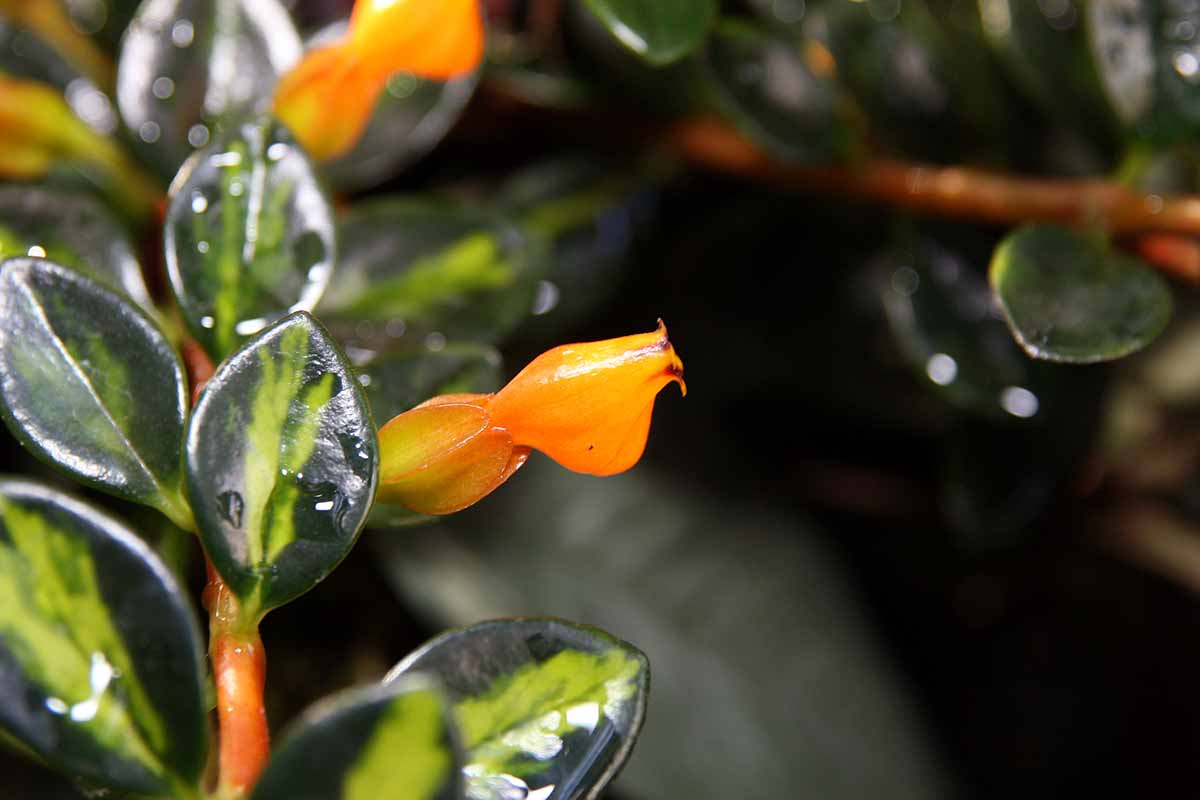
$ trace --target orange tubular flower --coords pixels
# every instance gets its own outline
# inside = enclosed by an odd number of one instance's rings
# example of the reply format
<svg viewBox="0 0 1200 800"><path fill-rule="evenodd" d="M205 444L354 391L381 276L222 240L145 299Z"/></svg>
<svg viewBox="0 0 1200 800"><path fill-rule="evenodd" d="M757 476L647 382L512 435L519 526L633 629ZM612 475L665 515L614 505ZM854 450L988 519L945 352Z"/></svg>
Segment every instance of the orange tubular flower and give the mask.
<svg viewBox="0 0 1200 800"><path fill-rule="evenodd" d="M276 92L274 110L315 160L330 160L348 152L360 138L390 75L404 70L424 78L444 80L468 73L477 67L483 56L484 31L477 0L356 0L348 32L339 42L310 52L299 65L282 80Z"/></svg>
<svg viewBox="0 0 1200 800"><path fill-rule="evenodd" d="M439 396L390 420L380 431L382 461L379 500L401 504L422 514L448 514L473 504L498 487L524 464L533 448L541 451L568 469L594 475L613 475L634 466L645 449L656 394L674 381L686 395L682 363L669 341L665 326L660 320L657 331L602 341L557 347L537 357L498 393Z"/></svg>

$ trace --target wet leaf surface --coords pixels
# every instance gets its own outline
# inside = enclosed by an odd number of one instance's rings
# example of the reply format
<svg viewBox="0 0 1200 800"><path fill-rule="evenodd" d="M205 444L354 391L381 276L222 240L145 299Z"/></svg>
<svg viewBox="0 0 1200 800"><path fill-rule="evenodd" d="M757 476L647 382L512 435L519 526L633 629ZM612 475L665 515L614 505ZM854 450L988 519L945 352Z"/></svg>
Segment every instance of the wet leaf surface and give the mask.
<svg viewBox="0 0 1200 800"><path fill-rule="evenodd" d="M41 485L18 480L0 480L0 732L11 736L54 768L95 784L148 795L173 795L182 786L196 792L205 762L204 653L190 608L167 569L138 537L110 517Z"/></svg>
<svg viewBox="0 0 1200 800"><path fill-rule="evenodd" d="M453 704L463 741L468 796L476 800L506 800L511 797L540 797L549 800L596 799L628 758L644 718L649 684L649 666L642 652L602 631L552 618L489 621L439 636L401 662L388 676L388 682L425 671L440 680Z"/></svg>
<svg viewBox="0 0 1200 800"><path fill-rule="evenodd" d="M144 0L124 37L117 71L117 99L119 111L141 155L166 179L171 179L189 154L216 138L218 125L230 126L249 116L268 111L277 79L298 62L302 52L301 40L285 7L275 0Z"/></svg>
<svg viewBox="0 0 1200 800"><path fill-rule="evenodd" d="M267 119L245 124L193 156L180 173L172 191L164 235L167 266L172 288L192 334L218 362L253 334L294 310L312 310L331 279L335 255L334 214L320 187L309 161L284 128Z"/></svg>
<svg viewBox="0 0 1200 800"><path fill-rule="evenodd" d="M462 800L461 775L462 758L449 705L434 684L418 675L386 685L344 692L313 706L284 736L253 793L252 800L375 800L388 797L402 797L406 800Z"/></svg>
<svg viewBox="0 0 1200 800"><path fill-rule="evenodd" d="M225 582L251 611L266 612L309 590L335 567L355 543L372 501L378 475L378 442L363 392L343 354L324 329L309 315L300 311L266 330L221 365L199 400L187 431L187 486L206 551Z"/></svg>
<svg viewBox="0 0 1200 800"><path fill-rule="evenodd" d="M989 278L1014 336L1031 357L1051 361L1086 363L1116 359L1145 347L1161 333L1171 316L1172 301L1169 288L1161 276L1140 260L1116 251L1081 234L1050 225L1026 226L1009 235L994 253Z"/></svg>
<svg viewBox="0 0 1200 800"><path fill-rule="evenodd" d="M187 399L185 378L177 355L156 325L121 295L77 273L41 258L12 258L0 264L0 403L6 423L23 444L44 460L96 488L155 508L186 525L191 517L182 493L181 453Z"/></svg>

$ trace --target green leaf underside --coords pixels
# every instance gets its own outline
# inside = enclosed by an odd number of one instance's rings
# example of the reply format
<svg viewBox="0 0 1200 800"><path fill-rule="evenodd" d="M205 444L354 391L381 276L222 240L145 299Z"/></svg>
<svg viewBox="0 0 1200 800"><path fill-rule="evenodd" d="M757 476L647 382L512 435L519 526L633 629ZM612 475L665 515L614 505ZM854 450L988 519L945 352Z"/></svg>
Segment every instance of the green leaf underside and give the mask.
<svg viewBox="0 0 1200 800"><path fill-rule="evenodd" d="M206 740L203 725L201 648L187 606L165 569L133 535L90 509L32 484L0 481L0 726L53 767L97 784L134 792L192 797L203 766Z"/></svg>
<svg viewBox="0 0 1200 800"><path fill-rule="evenodd" d="M662 66L684 57L701 44L711 28L716 16L717 4L714 0L656 0L650 3L643 0L587 0L586 5L623 45L652 64Z"/></svg>
<svg viewBox="0 0 1200 800"><path fill-rule="evenodd" d="M41 259L14 258L0 264L0 408L11 431L38 456L97 488L155 508L186 526L191 516L182 495L181 455L186 398L185 378L176 353L155 325L121 295L67 269Z"/></svg>
<svg viewBox="0 0 1200 800"><path fill-rule="evenodd" d="M467 755L465 772L471 797L484 800L507 797L506 792L533 791L553 787L549 799L595 798L624 762L640 726L648 683L648 671L644 657L633 648L598 631L553 620L517 620L488 623L438 638L399 665L388 677L424 670L436 675L449 689Z"/></svg>
<svg viewBox="0 0 1200 800"><path fill-rule="evenodd" d="M729 21L718 24L705 50L704 62L715 105L738 129L780 158L803 163L823 163L849 155L853 142L852 133L845 119L838 88L831 74L818 74L803 56L803 42L745 23Z"/></svg>
<svg viewBox="0 0 1200 800"><path fill-rule="evenodd" d="M506 334L531 312L538 282L548 268L545 243L505 219L470 207L424 201L392 199L377 201L355 208L340 221L339 234L343 246L338 265L338 278L323 298L319 310L335 331L347 330L349 339L360 339L363 321L401 322L409 340L421 340L432 331L450 339L491 342ZM371 350L396 344L390 340L362 343Z"/></svg>
<svg viewBox="0 0 1200 800"><path fill-rule="evenodd" d="M300 312L268 329L222 365L198 405L188 434L188 485L205 547L218 571L252 613L263 613L310 589L341 560L355 541L373 496L377 474L377 443L366 401L341 352L315 320Z"/></svg>
<svg viewBox="0 0 1200 800"><path fill-rule="evenodd" d="M995 251L990 268L990 281L1016 339L1030 356L1046 360L1085 363L1117 359L1143 348L1162 332L1170 318L1172 303L1169 287L1156 272L1139 260L1107 248L1082 235L1062 228L1047 225L1023 227L1008 237Z"/></svg>
<svg viewBox="0 0 1200 800"><path fill-rule="evenodd" d="M280 745L254 793L253 800L372 800L401 796L406 800L454 800L459 797L461 759L457 751L449 709L438 691L419 678L401 684L349 692L321 705L304 717Z"/></svg>
<svg viewBox="0 0 1200 800"><path fill-rule="evenodd" d="M232 137L196 154L184 169L186 180L174 191L166 225L166 254L172 287L191 332L216 361L225 357L254 333L293 310L314 308L332 273L334 246L332 211L319 188L310 164L286 132L276 124L246 124Z"/></svg>

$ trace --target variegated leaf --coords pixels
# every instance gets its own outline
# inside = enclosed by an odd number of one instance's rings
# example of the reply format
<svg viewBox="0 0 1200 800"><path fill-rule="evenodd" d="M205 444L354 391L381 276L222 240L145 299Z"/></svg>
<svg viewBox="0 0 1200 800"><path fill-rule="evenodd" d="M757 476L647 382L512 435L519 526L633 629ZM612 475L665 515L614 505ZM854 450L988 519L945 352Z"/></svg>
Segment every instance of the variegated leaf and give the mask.
<svg viewBox="0 0 1200 800"><path fill-rule="evenodd" d="M146 795L197 798L206 756L203 650L191 611L170 573L140 539L110 517L50 489L24 481L0 480L0 732L55 768L93 784Z"/></svg>
<svg viewBox="0 0 1200 800"><path fill-rule="evenodd" d="M333 569L355 542L373 498L378 474L378 441L365 398L342 352L316 320L300 311L263 332L221 365L199 400L189 427L187 443L187 483L202 541L215 567L250 613L265 613L310 589Z"/></svg>
<svg viewBox="0 0 1200 800"><path fill-rule="evenodd" d="M294 310L312 310L330 280L334 261L335 241L333 214L307 158L279 123L266 120L244 124L192 156L175 179L164 234L166 261L172 289L191 332L215 360L221 360L252 335Z"/></svg>
<svg viewBox="0 0 1200 800"><path fill-rule="evenodd" d="M649 663L640 651L600 630L550 618L530 618L487 622L437 637L400 663L385 680L392 681L407 673L426 672L437 677L453 702L466 758L467 795L474 800L504 800L511 797L536 797L546 800L591 800L599 796L627 759L643 721L649 685Z"/></svg>
<svg viewBox="0 0 1200 800"><path fill-rule="evenodd" d="M186 400L185 378L176 353L157 326L123 296L79 274L44 259L24 257L0 262L0 411L13 434L40 457L93 487L158 509L184 527L190 527L191 515L183 495L182 447Z"/></svg>
<svg viewBox="0 0 1200 800"><path fill-rule="evenodd" d="M462 760L449 706L432 683L420 677L410 677L390 685L350 691L324 701L307 712L280 744L252 796L252 800L376 800L393 797L408 800L458 800L463 797L461 776Z"/></svg>

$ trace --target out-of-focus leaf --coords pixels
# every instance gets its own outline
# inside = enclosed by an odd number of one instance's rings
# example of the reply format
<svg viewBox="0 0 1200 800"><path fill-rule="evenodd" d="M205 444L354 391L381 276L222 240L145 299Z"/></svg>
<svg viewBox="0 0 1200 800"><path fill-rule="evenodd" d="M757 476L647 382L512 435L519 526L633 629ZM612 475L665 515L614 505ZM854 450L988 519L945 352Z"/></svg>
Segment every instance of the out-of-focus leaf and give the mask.
<svg viewBox="0 0 1200 800"><path fill-rule="evenodd" d="M780 157L799 162L825 162L847 156L853 148L853 138L834 77L835 63L828 50L814 41L790 37L734 21L718 24L710 38L702 58L715 105L745 134Z"/></svg>
<svg viewBox="0 0 1200 800"><path fill-rule="evenodd" d="M546 272L545 243L501 216L471 207L406 199L385 199L356 206L341 219L338 232L342 247L338 263L338 277L321 301L319 311L339 338L366 350L385 349L402 342L462 340L493 343L510 331L532 312L538 281Z"/></svg>
<svg viewBox="0 0 1200 800"><path fill-rule="evenodd" d="M423 348L388 353L357 369L374 417L381 425L392 418L437 395L463 393L486 393L496 391L502 384L501 367L502 360L498 351L488 346L465 343L451 343L436 351Z"/></svg>
<svg viewBox="0 0 1200 800"><path fill-rule="evenodd" d="M45 82L59 88L76 115L98 133L105 135L114 133L118 126L117 112L109 98L94 81L84 75L60 54L28 28L6 17L0 11L0 71L10 76ZM28 0L8 0L12 2L28 2Z"/></svg>
<svg viewBox="0 0 1200 800"><path fill-rule="evenodd" d="M311 316L300 311L266 330L223 363L205 389L192 416L187 437L187 485L206 552L226 584L240 598L247 615L261 614L294 598L318 583L342 560L356 540L372 500L378 476L378 443L366 400L340 348Z"/></svg>
<svg viewBox="0 0 1200 800"><path fill-rule="evenodd" d="M185 378L177 355L155 325L124 297L72 271L40 258L14 258L0 263L0 409L10 430L39 457L98 489L156 508L186 527L191 515L183 495L182 444L187 397Z"/></svg>
<svg viewBox="0 0 1200 800"><path fill-rule="evenodd" d="M39 485L22 481L0 480L0 730L58 770L98 785L146 795L192 797L198 794L206 756L203 649L189 605L167 570L139 538L108 516Z"/></svg>
<svg viewBox="0 0 1200 800"><path fill-rule="evenodd" d="M1200 7L1170 0L1101 0L1084 4L1088 32L1094 58L1109 99L1121 120L1141 137L1154 141L1175 141L1194 138L1200 127Z"/></svg>
<svg viewBox="0 0 1200 800"><path fill-rule="evenodd" d="M953 406L989 417L1040 421L1055 391L1053 367L1029 360L1014 343L983 275L977 272L969 251L961 246L944 244L926 236L897 247L882 260L879 292L891 329L905 356L925 381ZM986 250L980 250L980 264L986 257Z"/></svg>
<svg viewBox="0 0 1200 800"><path fill-rule="evenodd" d="M1116 139L1116 121L1107 100L1087 39L1083 14L1093 12L1081 10L1080 3L1074 0L1058 3L1042 3L1023 0L978 0L984 33L1006 68L1046 113L1067 125L1081 125L1081 134L1104 146Z"/></svg>
<svg viewBox="0 0 1200 800"><path fill-rule="evenodd" d="M1085 364L1119 358L1141 349L1160 334L1170 319L1172 303L1168 285L1155 271L1137 259L1119 253L1079 233L1053 226L1025 226L1007 237L996 250L990 268L990 280L1015 338L1032 358Z"/></svg>
<svg viewBox="0 0 1200 800"><path fill-rule="evenodd" d="M133 247L123 229L101 204L86 195L41 186L12 184L0 187L0 258L22 255L38 255L74 269L123 293L152 315L155 310Z"/></svg>
<svg viewBox="0 0 1200 800"><path fill-rule="evenodd" d="M193 155L181 171L174 185L164 234L167 266L172 288L191 332L217 362L252 335L293 310L312 310L331 279L335 255L335 232L332 210L322 191L309 161L284 128L269 120L248 123Z"/></svg>
<svg viewBox="0 0 1200 800"><path fill-rule="evenodd" d="M804 31L827 46L835 59L837 79L851 90L870 120L872 139L908 155L946 162L976 150L998 149L1009 132L1002 102L1004 96L989 67L991 62L978 56L983 36L973 37L970 29L954 28L952 38L921 0L854 2L839 1L819 5L804 17Z"/></svg>
<svg viewBox="0 0 1200 800"><path fill-rule="evenodd" d="M303 45L286 9L276 0L144 0L125 36L118 65L117 100L120 113L142 155L168 180L193 150L206 145L222 123L268 110L278 78L299 61Z"/></svg>
<svg viewBox="0 0 1200 800"><path fill-rule="evenodd" d="M586 7L601 20L615 38L630 50L652 64L660 66L676 61L694 51L702 42L714 24L717 10L716 0L659 0L649 3L638 0L585 0Z"/></svg>
<svg viewBox="0 0 1200 800"><path fill-rule="evenodd" d="M642 652L598 629L544 618L492 621L441 635L402 661L386 678L391 682L409 673L427 672L438 677L453 703L466 755L467 795L475 800L505 800L512 797L542 797L548 800L591 800L599 795L627 760L644 718L649 682L649 666Z"/></svg>
<svg viewBox="0 0 1200 800"><path fill-rule="evenodd" d="M638 238L650 229L655 215L658 186L656 176L647 171L596 161L594 157L566 157L544 162L517 174L501 187L498 205L522 225L550 242L550 270L538 286L532 314L539 319L538 334L546 338L604 305L620 288L622 276Z"/></svg>
<svg viewBox="0 0 1200 800"><path fill-rule="evenodd" d="M522 480L434 528L408 530L404 536L375 538L398 590L439 624L463 624L487 616L545 614L590 621L640 644L659 675L647 725L615 788L625 796L654 798L779 800L781 787L795 787L826 800L883 796L893 799L942 797L946 788L914 710L861 615L834 560L821 549L819 536L789 514L785 516L682 492L643 471L596 481L536 459L525 466Z"/></svg>
<svg viewBox="0 0 1200 800"><path fill-rule="evenodd" d="M393 684L343 692L312 707L285 735L252 795L252 800L378 800L399 796L407 800L462 800L460 771L463 764L450 707L436 687L422 676L410 676Z"/></svg>

